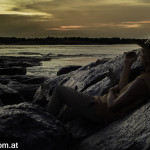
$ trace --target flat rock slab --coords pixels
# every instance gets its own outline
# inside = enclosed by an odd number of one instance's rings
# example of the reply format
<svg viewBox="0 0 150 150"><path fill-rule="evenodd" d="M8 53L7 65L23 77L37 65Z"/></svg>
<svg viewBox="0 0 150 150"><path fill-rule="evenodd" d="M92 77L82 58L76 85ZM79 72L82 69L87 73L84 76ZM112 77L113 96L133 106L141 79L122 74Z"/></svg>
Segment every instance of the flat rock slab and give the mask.
<svg viewBox="0 0 150 150"><path fill-rule="evenodd" d="M140 108L136 110L129 115L124 118L114 122L108 126L96 133L85 139L80 145L79 150L149 150L150 148L150 103L150 99L149 99L147 104L144 105Z"/></svg>
<svg viewBox="0 0 150 150"><path fill-rule="evenodd" d="M0 68L0 75L25 75L26 73L26 68L24 67L10 67L8 68Z"/></svg>

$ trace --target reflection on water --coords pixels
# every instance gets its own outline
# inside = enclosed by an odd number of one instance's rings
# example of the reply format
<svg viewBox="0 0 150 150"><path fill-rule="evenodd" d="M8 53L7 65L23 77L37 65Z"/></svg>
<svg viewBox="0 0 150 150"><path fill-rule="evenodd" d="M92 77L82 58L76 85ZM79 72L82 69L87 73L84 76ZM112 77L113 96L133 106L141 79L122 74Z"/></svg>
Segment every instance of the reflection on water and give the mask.
<svg viewBox="0 0 150 150"><path fill-rule="evenodd" d="M41 66L28 67L27 70L27 74L37 75L54 76L56 75L56 73L61 67L69 65L79 65L83 66L95 61L98 59L114 57L125 52L135 49L139 48L139 46L137 45L121 44L123 45L0 45L0 56L18 56L32 57L49 54L49 56L53 58L49 61L43 61Z"/></svg>
<svg viewBox="0 0 150 150"><path fill-rule="evenodd" d="M29 75L32 75L36 73L38 75L53 76L55 76L58 70L63 67L65 66L72 65L78 65L83 66L89 64L89 63L97 61L98 58L99 60L99 57L81 57L77 58L71 57L73 58L67 58L57 59L53 59L50 61L44 61L42 62L42 66L38 66L32 67L27 68L27 71ZM42 73L41 71L42 69Z"/></svg>

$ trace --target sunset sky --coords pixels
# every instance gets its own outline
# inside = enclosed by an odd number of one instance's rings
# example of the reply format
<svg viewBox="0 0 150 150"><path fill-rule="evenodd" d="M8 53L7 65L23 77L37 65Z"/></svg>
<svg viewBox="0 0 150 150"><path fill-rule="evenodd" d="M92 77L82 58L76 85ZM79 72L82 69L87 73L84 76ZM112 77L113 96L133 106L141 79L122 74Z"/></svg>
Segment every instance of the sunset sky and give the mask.
<svg viewBox="0 0 150 150"><path fill-rule="evenodd" d="M49 36L62 37L68 36L66 37L110 37L133 38L146 38L150 37L150 0L0 0L0 37L33 37L45 37Z"/></svg>

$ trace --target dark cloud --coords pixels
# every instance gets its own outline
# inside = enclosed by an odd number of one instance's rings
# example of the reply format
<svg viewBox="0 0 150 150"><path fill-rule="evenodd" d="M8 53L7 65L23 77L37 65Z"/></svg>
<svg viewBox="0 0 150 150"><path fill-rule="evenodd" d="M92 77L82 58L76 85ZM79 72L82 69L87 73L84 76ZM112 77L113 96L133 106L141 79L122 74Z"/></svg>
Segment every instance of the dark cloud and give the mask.
<svg viewBox="0 0 150 150"><path fill-rule="evenodd" d="M150 0L138 0L139 2L146 3L150 3Z"/></svg>
<svg viewBox="0 0 150 150"><path fill-rule="evenodd" d="M21 11L21 9L17 7L13 7L15 8L11 8L10 11Z"/></svg>
<svg viewBox="0 0 150 150"><path fill-rule="evenodd" d="M31 36L32 36L36 33L40 33L41 31L41 34L44 29L44 24L39 22L33 21L36 20L35 16L30 17L17 15L0 15L1 24L0 25L0 36L17 36L21 37L28 36L26 37Z"/></svg>

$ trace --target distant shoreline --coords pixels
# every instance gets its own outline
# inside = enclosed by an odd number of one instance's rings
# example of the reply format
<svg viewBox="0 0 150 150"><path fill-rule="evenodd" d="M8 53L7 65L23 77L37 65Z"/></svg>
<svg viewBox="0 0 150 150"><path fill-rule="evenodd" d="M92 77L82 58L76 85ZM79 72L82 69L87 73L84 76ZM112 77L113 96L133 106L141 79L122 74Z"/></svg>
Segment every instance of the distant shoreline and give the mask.
<svg viewBox="0 0 150 150"><path fill-rule="evenodd" d="M90 38L72 37L66 37L60 38L56 37L38 38L25 38L7 37L0 37L0 45L104 45L121 44L134 44L138 41L142 41L143 42L147 40L145 39L134 39L116 38Z"/></svg>

